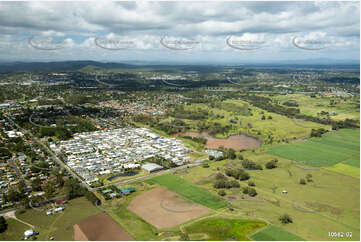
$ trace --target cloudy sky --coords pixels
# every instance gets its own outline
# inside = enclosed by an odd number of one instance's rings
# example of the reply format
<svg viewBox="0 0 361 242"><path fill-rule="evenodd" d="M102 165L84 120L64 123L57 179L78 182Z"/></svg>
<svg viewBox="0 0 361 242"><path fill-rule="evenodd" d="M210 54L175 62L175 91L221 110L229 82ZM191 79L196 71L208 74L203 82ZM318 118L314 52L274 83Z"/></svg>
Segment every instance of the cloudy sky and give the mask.
<svg viewBox="0 0 361 242"><path fill-rule="evenodd" d="M84 60L127 62L182 63L216 63L223 64L288 61L316 59L351 60L359 60L360 52L360 5L359 1L351 2L202 2L151 2L147 1L131 2L97 2L0 2L0 61L27 61Z"/></svg>

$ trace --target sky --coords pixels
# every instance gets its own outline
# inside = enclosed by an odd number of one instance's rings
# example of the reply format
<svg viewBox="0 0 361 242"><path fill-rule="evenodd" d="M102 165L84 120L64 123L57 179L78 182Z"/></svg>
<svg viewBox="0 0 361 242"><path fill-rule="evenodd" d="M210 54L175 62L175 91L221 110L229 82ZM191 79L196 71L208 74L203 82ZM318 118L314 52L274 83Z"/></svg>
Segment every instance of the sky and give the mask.
<svg viewBox="0 0 361 242"><path fill-rule="evenodd" d="M89 60L108 62L137 63L228 64L268 63L321 60L360 60L360 1L338 2L311 1L305 2L224 2L207 1L159 2L142 1L134 2L113 2L109 1L83 2L0 2L0 61L44 61Z"/></svg>

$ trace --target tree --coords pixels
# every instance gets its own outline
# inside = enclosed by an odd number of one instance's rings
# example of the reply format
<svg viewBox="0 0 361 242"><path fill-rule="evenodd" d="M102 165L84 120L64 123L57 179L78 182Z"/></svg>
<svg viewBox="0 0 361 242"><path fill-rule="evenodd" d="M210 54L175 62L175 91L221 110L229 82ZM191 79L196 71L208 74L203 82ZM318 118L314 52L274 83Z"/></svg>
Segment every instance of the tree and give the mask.
<svg viewBox="0 0 361 242"><path fill-rule="evenodd" d="M256 196L257 194L256 189L253 188L249 188L248 191L248 195L252 197Z"/></svg>
<svg viewBox="0 0 361 242"><path fill-rule="evenodd" d="M276 164L276 162L272 160L272 161L267 162L265 166L266 166L267 169L272 169L277 167Z"/></svg>
<svg viewBox="0 0 361 242"><path fill-rule="evenodd" d="M307 174L306 176L307 182L312 182L312 174Z"/></svg>
<svg viewBox="0 0 361 242"><path fill-rule="evenodd" d="M301 178L299 182L300 184L305 185L306 183L305 179Z"/></svg>
<svg viewBox="0 0 361 242"><path fill-rule="evenodd" d="M248 186L255 186L255 183L254 182L250 180L249 182L248 180Z"/></svg>
<svg viewBox="0 0 361 242"><path fill-rule="evenodd" d="M218 195L223 196L227 195L225 194L227 193L223 190L219 190L221 191L218 191Z"/></svg>
<svg viewBox="0 0 361 242"><path fill-rule="evenodd" d="M256 189L249 187L244 187L243 189L243 193L246 194L247 194L252 197L256 196L257 194Z"/></svg>
<svg viewBox="0 0 361 242"><path fill-rule="evenodd" d="M280 215L279 220L284 224L293 223L293 221L291 217L287 214L285 214L281 216Z"/></svg>
<svg viewBox="0 0 361 242"><path fill-rule="evenodd" d="M189 241L190 239L187 233L181 233L180 237L180 241Z"/></svg>
<svg viewBox="0 0 361 242"><path fill-rule="evenodd" d="M6 231L7 227L7 223L4 217L2 216L0 216L0 233L4 233L2 232Z"/></svg>
<svg viewBox="0 0 361 242"><path fill-rule="evenodd" d="M38 177L32 181L31 186L33 191L41 191L41 185L42 183L39 177Z"/></svg>

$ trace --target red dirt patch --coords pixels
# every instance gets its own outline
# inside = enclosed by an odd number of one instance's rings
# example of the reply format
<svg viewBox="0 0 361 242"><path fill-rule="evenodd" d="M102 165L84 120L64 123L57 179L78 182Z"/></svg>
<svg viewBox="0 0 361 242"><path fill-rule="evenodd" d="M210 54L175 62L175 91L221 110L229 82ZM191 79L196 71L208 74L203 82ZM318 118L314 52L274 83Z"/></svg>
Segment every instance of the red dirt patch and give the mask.
<svg viewBox="0 0 361 242"><path fill-rule="evenodd" d="M74 240L77 241L133 241L134 239L124 230L105 213L100 214L96 215L83 220L74 225Z"/></svg>
<svg viewBox="0 0 361 242"><path fill-rule="evenodd" d="M133 199L128 207L128 209L139 216L146 221L154 226L159 229L174 227L187 221L198 217L213 211L199 204L196 204L186 200L182 197L176 193L170 191L163 187L158 187L142 194L138 196Z"/></svg>
<svg viewBox="0 0 361 242"><path fill-rule="evenodd" d="M204 148L217 149L222 146L226 148L231 148L236 150L249 149L255 148L260 146L261 142L258 140L252 137L247 136L242 134L229 136L228 138L224 139L213 138L213 137L206 133L188 132L183 132L173 135L176 136L180 135L183 136L202 137L207 139L207 142Z"/></svg>

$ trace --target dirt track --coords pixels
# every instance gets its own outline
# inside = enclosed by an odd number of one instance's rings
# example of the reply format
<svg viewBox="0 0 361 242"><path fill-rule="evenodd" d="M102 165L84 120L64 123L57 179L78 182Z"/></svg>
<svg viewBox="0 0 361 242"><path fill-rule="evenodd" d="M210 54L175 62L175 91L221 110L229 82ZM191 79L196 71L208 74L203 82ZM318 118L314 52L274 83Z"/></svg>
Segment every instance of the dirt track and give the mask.
<svg viewBox="0 0 361 242"><path fill-rule="evenodd" d="M128 233L124 230L105 213L102 213L97 215L93 216L81 221L74 225L74 240L83 241L126 241L133 240Z"/></svg>
<svg viewBox="0 0 361 242"><path fill-rule="evenodd" d="M128 209L136 214L152 225L159 229L174 227L187 221L198 217L213 211L199 204L196 204L186 200L179 195L162 187L158 187L142 194L133 199L128 208Z"/></svg>

